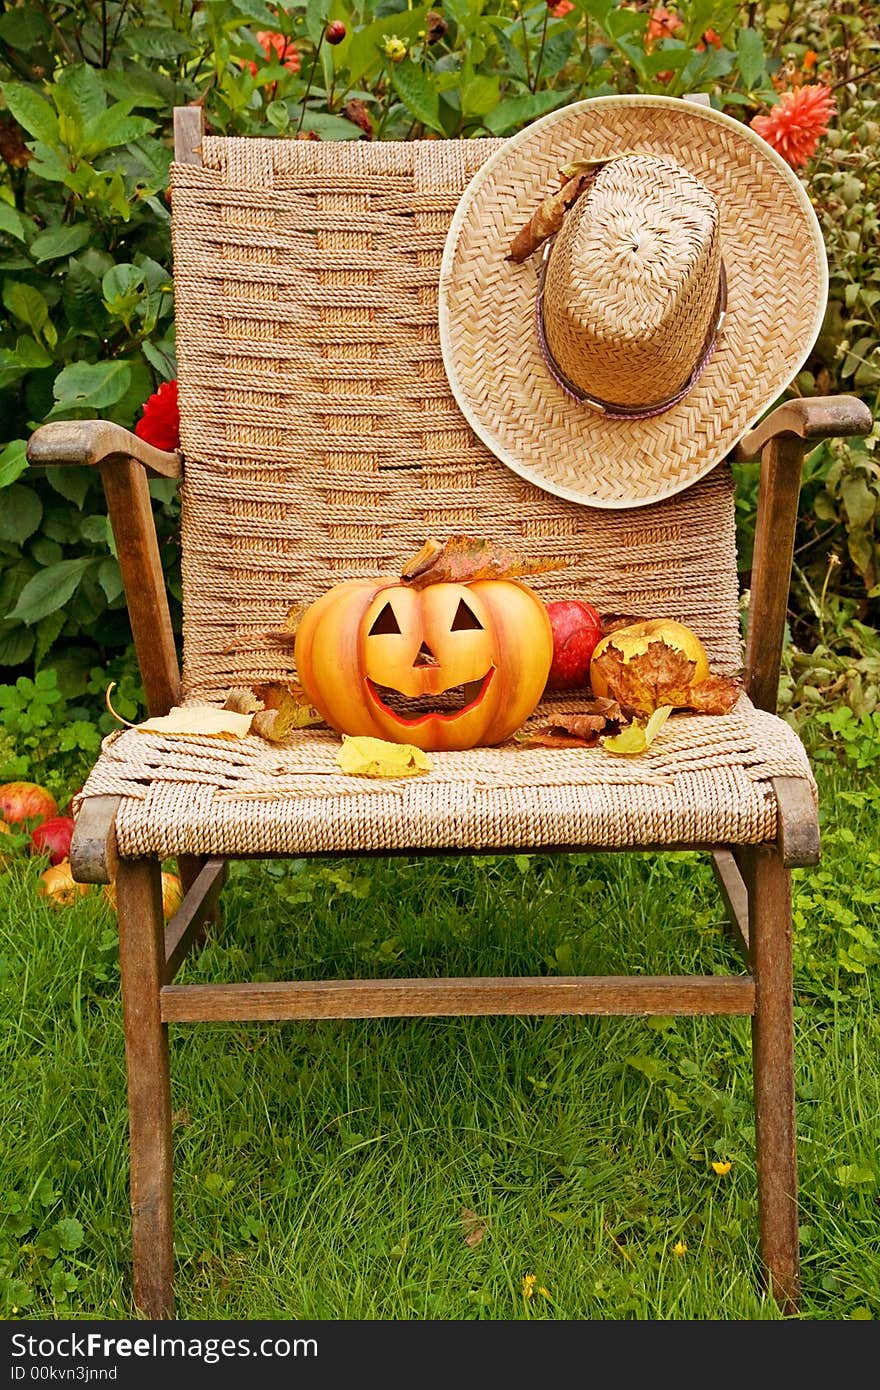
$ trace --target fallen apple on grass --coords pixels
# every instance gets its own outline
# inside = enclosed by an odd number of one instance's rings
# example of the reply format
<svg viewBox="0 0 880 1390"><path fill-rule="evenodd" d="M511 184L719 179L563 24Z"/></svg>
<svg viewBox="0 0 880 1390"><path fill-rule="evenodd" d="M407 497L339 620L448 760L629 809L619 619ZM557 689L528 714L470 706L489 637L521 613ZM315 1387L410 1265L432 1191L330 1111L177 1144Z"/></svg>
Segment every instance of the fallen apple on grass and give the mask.
<svg viewBox="0 0 880 1390"><path fill-rule="evenodd" d="M58 806L52 794L44 787L36 783L24 781L15 781L0 785L0 816L11 827L26 822L41 822L58 814Z"/></svg>
<svg viewBox="0 0 880 1390"><path fill-rule="evenodd" d="M71 906L78 896L86 895L89 891L89 884L78 883L74 880L69 860L64 859L59 863L48 867L40 877L39 894L46 897L56 906Z"/></svg>
<svg viewBox="0 0 880 1390"><path fill-rule="evenodd" d="M167 871L162 870L162 898L164 919L168 921L173 916L180 906L183 898L183 884L178 875ZM105 884L103 891L106 899L115 912L117 910L115 883Z"/></svg>
<svg viewBox="0 0 880 1390"><path fill-rule="evenodd" d="M67 816L53 816L39 823L32 832L30 839L30 852L35 855L48 853L51 866L56 866L69 857L71 841L75 825L74 819Z"/></svg>
<svg viewBox="0 0 880 1390"><path fill-rule="evenodd" d="M553 690L572 689L588 685L591 657L602 636L602 621L597 609L583 599L554 600L546 604L553 635L553 655L546 688Z"/></svg>

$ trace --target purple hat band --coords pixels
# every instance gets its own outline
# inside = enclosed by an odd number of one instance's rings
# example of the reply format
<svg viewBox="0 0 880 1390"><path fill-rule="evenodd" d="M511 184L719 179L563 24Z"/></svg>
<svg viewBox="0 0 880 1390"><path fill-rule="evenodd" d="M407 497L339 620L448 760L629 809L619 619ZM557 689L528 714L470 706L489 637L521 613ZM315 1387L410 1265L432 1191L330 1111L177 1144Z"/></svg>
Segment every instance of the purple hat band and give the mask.
<svg viewBox="0 0 880 1390"><path fill-rule="evenodd" d="M697 363L683 386L672 395L661 401L640 407L634 407L608 402L584 392L570 380L562 370L551 351L545 332L543 306L546 269L554 238L546 245L539 275L535 309L537 337L546 366L559 387L574 401L609 417L622 420L646 419L662 414L684 399L698 382L712 355L725 317L727 302L727 281L724 261L721 262L718 288L712 322Z"/></svg>

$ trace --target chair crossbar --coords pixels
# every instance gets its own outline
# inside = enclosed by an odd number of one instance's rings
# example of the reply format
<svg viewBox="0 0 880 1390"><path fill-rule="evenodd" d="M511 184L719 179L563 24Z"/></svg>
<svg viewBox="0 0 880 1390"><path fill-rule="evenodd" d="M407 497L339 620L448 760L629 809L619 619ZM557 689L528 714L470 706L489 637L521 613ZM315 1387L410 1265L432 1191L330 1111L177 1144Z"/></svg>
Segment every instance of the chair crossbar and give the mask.
<svg viewBox="0 0 880 1390"><path fill-rule="evenodd" d="M504 1015L751 1015L755 1007L755 985L752 976L609 976L508 977L270 982L166 986L160 990L161 1019L164 1023L332 1019Z"/></svg>

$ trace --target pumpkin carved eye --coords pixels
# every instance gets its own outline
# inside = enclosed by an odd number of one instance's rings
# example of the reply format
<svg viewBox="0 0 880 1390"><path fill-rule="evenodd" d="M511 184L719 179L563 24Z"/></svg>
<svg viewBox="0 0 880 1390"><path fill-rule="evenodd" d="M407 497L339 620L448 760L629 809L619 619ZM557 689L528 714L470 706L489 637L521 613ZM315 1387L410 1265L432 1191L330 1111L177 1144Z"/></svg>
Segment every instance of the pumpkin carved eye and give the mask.
<svg viewBox="0 0 880 1390"><path fill-rule="evenodd" d="M451 626L451 631L474 630L483 630L483 626L468 605L461 599Z"/></svg>
<svg viewBox="0 0 880 1390"><path fill-rule="evenodd" d="M400 634L401 630L392 606L390 602L386 602L374 621L369 631L369 635L377 635Z"/></svg>

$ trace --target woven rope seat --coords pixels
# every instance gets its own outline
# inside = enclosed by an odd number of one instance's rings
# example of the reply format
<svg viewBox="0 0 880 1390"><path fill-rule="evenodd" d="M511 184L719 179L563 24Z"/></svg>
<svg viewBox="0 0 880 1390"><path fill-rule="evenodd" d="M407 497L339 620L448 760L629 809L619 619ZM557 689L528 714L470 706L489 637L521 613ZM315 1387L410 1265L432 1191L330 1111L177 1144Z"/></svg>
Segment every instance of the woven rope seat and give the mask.
<svg viewBox="0 0 880 1390"><path fill-rule="evenodd" d="M328 730L303 730L286 745L272 745L254 736L237 741L128 732L110 736L82 794L122 797L115 826L121 854L168 857L183 854L266 855L395 850L531 848L578 845L608 849L656 845L754 844L776 839L777 807L770 779L782 775L813 779L801 743L783 720L756 709L744 695L729 716L673 715L648 753L637 758L617 757L601 750L521 748L514 740L496 748L432 754L430 773L393 780L362 778L342 773L335 762L341 740Z"/></svg>

